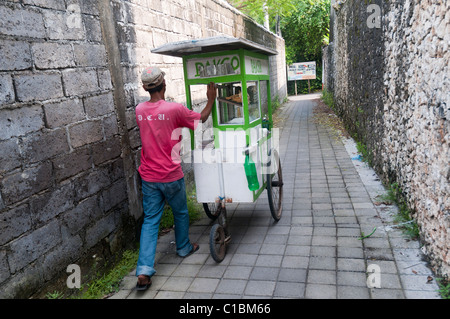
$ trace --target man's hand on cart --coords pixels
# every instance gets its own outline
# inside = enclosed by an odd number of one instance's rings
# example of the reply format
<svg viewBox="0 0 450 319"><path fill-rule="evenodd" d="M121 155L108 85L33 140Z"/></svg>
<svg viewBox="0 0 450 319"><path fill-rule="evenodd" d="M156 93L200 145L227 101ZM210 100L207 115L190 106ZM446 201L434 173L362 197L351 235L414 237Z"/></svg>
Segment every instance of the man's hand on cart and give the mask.
<svg viewBox="0 0 450 319"><path fill-rule="evenodd" d="M207 95L208 101L212 100L213 101L216 99L217 95L217 89L216 84L214 82L210 82L207 86Z"/></svg>
<svg viewBox="0 0 450 319"><path fill-rule="evenodd" d="M211 112L212 108L212 107L217 96L217 92L215 83L214 82L210 82L207 86L207 97L208 101L205 107L201 112L201 118L202 122L205 122L208 118Z"/></svg>

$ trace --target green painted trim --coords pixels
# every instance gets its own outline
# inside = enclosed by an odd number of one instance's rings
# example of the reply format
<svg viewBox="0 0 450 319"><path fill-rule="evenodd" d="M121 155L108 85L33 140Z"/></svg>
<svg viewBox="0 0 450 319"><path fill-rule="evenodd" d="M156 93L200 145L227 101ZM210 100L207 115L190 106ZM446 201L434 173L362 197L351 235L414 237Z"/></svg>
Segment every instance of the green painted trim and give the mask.
<svg viewBox="0 0 450 319"><path fill-rule="evenodd" d="M264 75L246 75L247 81L259 81L268 80L268 81L270 80L270 76Z"/></svg>
<svg viewBox="0 0 450 319"><path fill-rule="evenodd" d="M186 105L188 109L192 110L192 105L190 88L188 84L185 81L185 91L186 101ZM194 132L193 130L190 130L191 148L191 150L194 150L195 147ZM187 74L186 61L184 57L183 60L183 67L184 77L187 78Z"/></svg>
<svg viewBox="0 0 450 319"><path fill-rule="evenodd" d="M249 119L248 102L247 81L247 79L245 61L244 49L239 49L239 55L242 62L241 65L242 88L243 107L244 117L244 130L247 130L249 127ZM246 144L250 146L250 134L246 134Z"/></svg>
<svg viewBox="0 0 450 319"><path fill-rule="evenodd" d="M191 109L192 109L191 97L190 90L188 83L185 80L185 85L186 103L188 108ZM186 80L187 76L186 60L184 57L183 60L183 69L184 77Z"/></svg>
<svg viewBox="0 0 450 319"><path fill-rule="evenodd" d="M268 56L263 54L251 51L244 49L240 48L242 49L220 51L207 53L193 54L188 56L184 56L183 59L188 60L202 58L209 57L213 57L226 55L237 54L243 52L244 56L248 56L256 58L265 60L269 60Z"/></svg>
<svg viewBox="0 0 450 319"><path fill-rule="evenodd" d="M253 200L256 201L265 189L267 185L267 182L264 182L262 186L257 192L255 190L253 193Z"/></svg>
<svg viewBox="0 0 450 319"><path fill-rule="evenodd" d="M244 124L219 124L218 118L219 114L218 108L219 104L216 99L212 111L213 128L223 132L229 129L241 129L245 131L262 124L262 118L263 116L261 108L261 81L267 81L267 90L268 114L269 120L272 124L272 108L270 86L270 75L264 75L246 74L245 58L246 56L269 61L269 57L263 54L257 53L243 49L231 50L215 52L211 53L195 54L183 57L183 67L185 83L186 97L186 101L188 108L192 109L190 86L197 85L206 85L211 82L219 83L240 82L242 89ZM211 58L228 55L239 55L240 74L213 77L197 79L188 79L187 72L187 61L192 59ZM248 95L247 88L247 82L256 81L258 84L259 104L260 118L249 123ZM219 138L215 134L214 139L214 146L219 149ZM194 135L191 131L191 148L194 149ZM246 134L246 144L250 145L250 134Z"/></svg>
<svg viewBox="0 0 450 319"><path fill-rule="evenodd" d="M205 84L205 85L210 83L211 82L217 83L230 82L241 82L242 80L242 76L240 75L227 75L225 76L213 77L209 78L197 79L192 79L185 81L189 85Z"/></svg>
<svg viewBox="0 0 450 319"><path fill-rule="evenodd" d="M270 132L272 128L271 125L273 125L272 116L272 101L271 94L270 81L271 80L267 81L267 90L268 108L269 124L270 122L269 128L270 126Z"/></svg>

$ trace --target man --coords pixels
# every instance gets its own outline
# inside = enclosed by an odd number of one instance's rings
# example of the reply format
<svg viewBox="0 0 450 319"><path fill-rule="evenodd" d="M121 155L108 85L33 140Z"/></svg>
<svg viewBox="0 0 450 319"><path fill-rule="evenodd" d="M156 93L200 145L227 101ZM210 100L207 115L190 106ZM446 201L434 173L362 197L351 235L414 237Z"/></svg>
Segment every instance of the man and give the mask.
<svg viewBox="0 0 450 319"><path fill-rule="evenodd" d="M177 146L181 138L176 140L172 139L175 131L183 127L193 130L199 121L205 122L209 116L217 94L214 83L208 83L206 107L199 113L192 111L180 104L165 101L165 95L166 85L164 77L165 73L156 67L149 67L144 70L141 76L143 87L150 95L150 100L139 104L136 108L136 119L140 132L142 147L139 171L142 181L144 219L141 231L139 255L136 272L138 279L136 290L147 290L151 284L151 278L155 272L154 263L160 222L166 199L171 207L174 216L175 230L176 251L179 256L185 257L197 251L200 246L196 243L191 243L189 239L189 216L187 206L184 178L180 163L180 155ZM177 139L181 134L176 134Z"/></svg>

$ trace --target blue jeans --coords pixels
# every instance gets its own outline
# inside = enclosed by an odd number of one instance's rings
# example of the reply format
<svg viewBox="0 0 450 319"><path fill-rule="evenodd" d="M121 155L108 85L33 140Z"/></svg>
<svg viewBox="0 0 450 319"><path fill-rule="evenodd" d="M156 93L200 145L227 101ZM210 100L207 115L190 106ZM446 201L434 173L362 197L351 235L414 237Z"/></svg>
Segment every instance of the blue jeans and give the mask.
<svg viewBox="0 0 450 319"><path fill-rule="evenodd" d="M186 195L184 178L173 182L165 183L147 182L142 180L143 205L144 215L144 219L141 231L140 242L140 249L136 272L136 276L143 275L153 276L155 273L154 265L159 227L166 199L172 209L174 218L175 230L176 251L178 255L184 257L192 251L193 247L189 239L189 216Z"/></svg>

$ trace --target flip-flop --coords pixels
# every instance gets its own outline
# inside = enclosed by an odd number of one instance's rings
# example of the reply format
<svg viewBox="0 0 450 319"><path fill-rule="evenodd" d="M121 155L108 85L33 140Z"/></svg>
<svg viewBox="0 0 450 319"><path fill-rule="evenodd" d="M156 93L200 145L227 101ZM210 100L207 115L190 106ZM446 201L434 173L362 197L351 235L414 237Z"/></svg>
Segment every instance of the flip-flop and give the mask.
<svg viewBox="0 0 450 319"><path fill-rule="evenodd" d="M152 282L150 278L149 277L149 281L145 284L139 284L139 280L136 285L136 290L139 291L144 291L146 290L151 286Z"/></svg>
<svg viewBox="0 0 450 319"><path fill-rule="evenodd" d="M193 244L191 245L193 245L193 249L185 256L182 257L185 258L191 255L197 251L199 250L199 244L195 243Z"/></svg>

